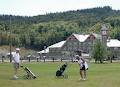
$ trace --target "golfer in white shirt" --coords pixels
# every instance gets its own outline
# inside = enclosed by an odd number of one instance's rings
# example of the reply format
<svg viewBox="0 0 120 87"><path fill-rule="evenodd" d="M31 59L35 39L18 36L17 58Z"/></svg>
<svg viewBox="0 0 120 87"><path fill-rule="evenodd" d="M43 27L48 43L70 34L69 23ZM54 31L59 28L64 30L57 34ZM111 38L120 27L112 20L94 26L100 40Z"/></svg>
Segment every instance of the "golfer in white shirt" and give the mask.
<svg viewBox="0 0 120 87"><path fill-rule="evenodd" d="M19 51L21 50L18 48L16 48L16 52L15 52L12 54L13 58L13 62L14 70L14 74L13 78L16 79L18 79L17 74L19 68L20 58Z"/></svg>
<svg viewBox="0 0 120 87"><path fill-rule="evenodd" d="M78 63L80 67L80 76L81 76L80 80L86 80L86 70L88 70L88 65L84 58L82 58L81 53L81 51L76 51L77 55L75 57L78 61Z"/></svg>

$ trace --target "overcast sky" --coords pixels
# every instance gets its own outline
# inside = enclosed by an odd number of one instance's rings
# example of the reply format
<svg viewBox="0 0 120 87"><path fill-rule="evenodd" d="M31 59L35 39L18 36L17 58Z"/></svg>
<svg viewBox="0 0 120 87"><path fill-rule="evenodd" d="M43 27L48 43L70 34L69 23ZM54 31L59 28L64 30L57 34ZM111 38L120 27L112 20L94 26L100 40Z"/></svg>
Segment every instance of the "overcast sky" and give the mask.
<svg viewBox="0 0 120 87"><path fill-rule="evenodd" d="M25 16L33 16L42 14L57 12L61 12L71 10L83 9L97 7L110 6L114 9L118 10L119 9L120 11L120 0L0 0L0 14L8 14Z"/></svg>

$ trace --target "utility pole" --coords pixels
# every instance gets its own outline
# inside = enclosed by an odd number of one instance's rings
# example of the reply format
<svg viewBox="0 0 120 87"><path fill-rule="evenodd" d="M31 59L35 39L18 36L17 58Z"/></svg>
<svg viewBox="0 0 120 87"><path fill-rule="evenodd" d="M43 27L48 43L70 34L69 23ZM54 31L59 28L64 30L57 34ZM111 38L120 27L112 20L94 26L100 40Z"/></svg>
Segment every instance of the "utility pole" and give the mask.
<svg viewBox="0 0 120 87"><path fill-rule="evenodd" d="M10 62L12 62L12 58L11 49L12 42L11 35L11 15L10 18L10 44L9 42L10 50Z"/></svg>

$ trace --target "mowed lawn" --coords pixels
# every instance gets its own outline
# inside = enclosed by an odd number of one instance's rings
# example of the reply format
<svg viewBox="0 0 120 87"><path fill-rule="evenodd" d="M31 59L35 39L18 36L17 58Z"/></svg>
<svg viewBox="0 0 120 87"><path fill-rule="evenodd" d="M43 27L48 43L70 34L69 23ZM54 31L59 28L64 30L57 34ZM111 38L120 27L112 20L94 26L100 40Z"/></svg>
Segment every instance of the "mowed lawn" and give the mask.
<svg viewBox="0 0 120 87"><path fill-rule="evenodd" d="M43 63L39 62L41 63L22 63L22 65L27 66L32 70L37 77L37 79L33 79L29 80L24 79L23 76L25 74L24 70L20 68L19 73L19 79L17 80L13 80L11 79L13 75L13 69L12 64L8 63L0 63L0 87L120 87L120 63L114 63L98 64L90 63L89 65L89 69L87 73L88 79L89 80L84 81L80 81L79 78L79 67L77 63L69 63L69 64L65 72L68 76L68 79L59 78L59 79L55 77L55 73L58 68L59 70L60 65L64 64L60 62L51 63L49 62Z"/></svg>

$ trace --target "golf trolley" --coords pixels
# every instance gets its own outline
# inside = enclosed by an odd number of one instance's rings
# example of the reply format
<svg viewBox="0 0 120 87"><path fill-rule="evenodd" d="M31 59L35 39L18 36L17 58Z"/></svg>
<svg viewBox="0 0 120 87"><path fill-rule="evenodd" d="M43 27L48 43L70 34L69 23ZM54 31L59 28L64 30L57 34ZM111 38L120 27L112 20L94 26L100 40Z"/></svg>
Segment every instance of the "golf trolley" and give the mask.
<svg viewBox="0 0 120 87"><path fill-rule="evenodd" d="M56 71L56 77L57 77L60 78L58 77L68 78L68 75L64 74L64 72L66 69L68 65L66 64L68 63L66 63L62 65L59 70Z"/></svg>
<svg viewBox="0 0 120 87"><path fill-rule="evenodd" d="M26 73L24 76L25 79L36 79L37 78L31 70L27 67L20 66L22 67L20 68L23 68Z"/></svg>

